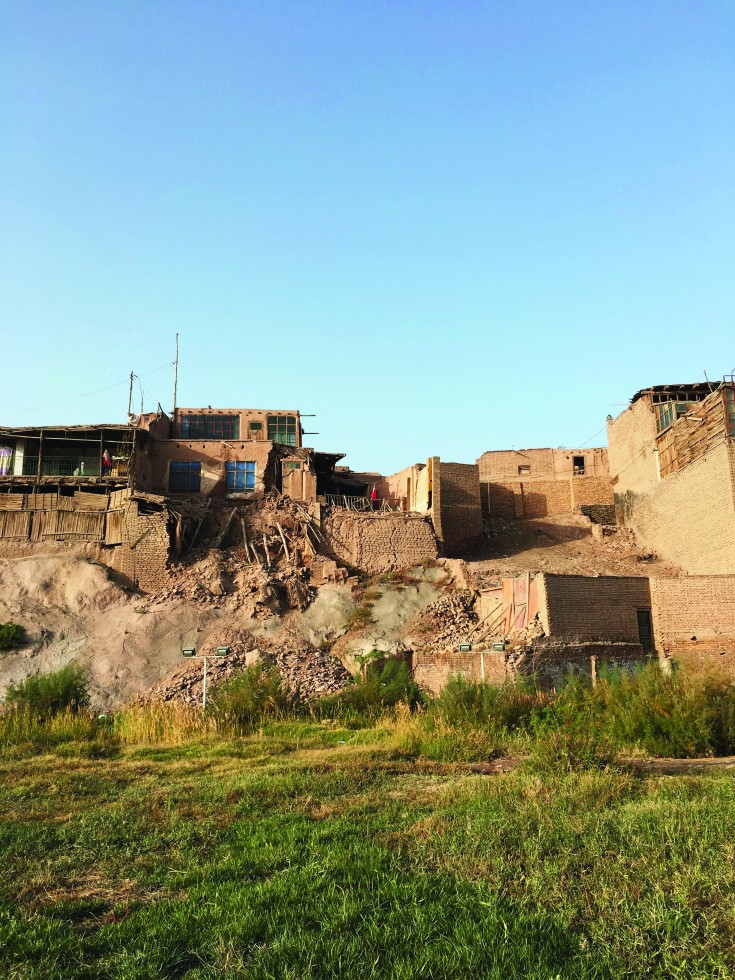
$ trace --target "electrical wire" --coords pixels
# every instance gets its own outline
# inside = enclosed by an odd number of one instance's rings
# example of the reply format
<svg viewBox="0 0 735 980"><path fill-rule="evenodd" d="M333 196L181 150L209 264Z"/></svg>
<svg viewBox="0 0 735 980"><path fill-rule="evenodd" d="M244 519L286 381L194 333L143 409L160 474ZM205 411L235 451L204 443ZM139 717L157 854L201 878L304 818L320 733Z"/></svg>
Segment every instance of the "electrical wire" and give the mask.
<svg viewBox="0 0 735 980"><path fill-rule="evenodd" d="M36 405L26 409L4 416L7 418L15 418L29 413L35 411L42 411L46 409L66 404L129 384L129 377L124 380L106 386L73 396L72 397L43 405ZM171 367L174 362L167 362L167 363L143 373L140 377L144 377L157 372Z"/></svg>

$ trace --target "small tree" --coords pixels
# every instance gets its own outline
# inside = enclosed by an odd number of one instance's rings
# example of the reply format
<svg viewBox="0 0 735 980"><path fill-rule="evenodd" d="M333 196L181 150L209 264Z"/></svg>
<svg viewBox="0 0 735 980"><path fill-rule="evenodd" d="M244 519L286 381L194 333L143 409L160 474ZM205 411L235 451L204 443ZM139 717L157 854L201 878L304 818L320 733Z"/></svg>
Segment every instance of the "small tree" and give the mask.
<svg viewBox="0 0 735 980"><path fill-rule="evenodd" d="M54 672L34 675L16 685L10 684L6 694L6 703L44 718L49 718L66 709L78 710L89 706L88 680L86 671L78 665L70 664Z"/></svg>

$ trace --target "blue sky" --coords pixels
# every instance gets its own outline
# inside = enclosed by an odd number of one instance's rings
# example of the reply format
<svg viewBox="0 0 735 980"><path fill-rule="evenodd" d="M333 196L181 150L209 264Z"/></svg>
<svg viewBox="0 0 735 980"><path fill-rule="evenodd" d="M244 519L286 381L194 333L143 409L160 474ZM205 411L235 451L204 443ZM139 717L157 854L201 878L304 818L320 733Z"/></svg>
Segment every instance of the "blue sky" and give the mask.
<svg viewBox="0 0 735 980"><path fill-rule="evenodd" d="M735 7L729 2L529 2L319 2L154 2L16 2L0 9L0 334L3 354L0 425L120 420L125 416L129 372L137 373L134 406L172 408L174 335L180 333L179 404L287 408L316 413L307 442L323 450L346 451L352 467L392 471L431 455L468 463L489 448L604 444L604 421L645 385L720 377L735 368L735 112Z"/></svg>

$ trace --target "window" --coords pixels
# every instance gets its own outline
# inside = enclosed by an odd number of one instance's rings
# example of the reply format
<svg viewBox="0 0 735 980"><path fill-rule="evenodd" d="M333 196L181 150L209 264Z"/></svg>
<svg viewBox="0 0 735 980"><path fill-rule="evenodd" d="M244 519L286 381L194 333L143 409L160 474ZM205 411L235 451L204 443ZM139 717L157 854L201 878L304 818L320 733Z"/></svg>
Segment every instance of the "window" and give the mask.
<svg viewBox="0 0 735 980"><path fill-rule="evenodd" d="M261 440L262 438L263 423L259 421L249 421L249 438L256 440Z"/></svg>
<svg viewBox="0 0 735 980"><path fill-rule="evenodd" d="M295 447L297 444L297 423L296 416L290 415L281 415L277 416L269 415L267 420L268 430L268 439L274 442Z"/></svg>
<svg viewBox="0 0 735 980"><path fill-rule="evenodd" d="M303 467L300 461L287 461L283 464L285 470L299 470Z"/></svg>
<svg viewBox="0 0 735 980"><path fill-rule="evenodd" d="M518 465L518 475L529 475L531 470L530 465L526 464L527 465Z"/></svg>
<svg viewBox="0 0 735 980"><path fill-rule="evenodd" d="M227 490L234 492L255 491L255 461L229 461L225 463L226 473L226 484Z"/></svg>
<svg viewBox="0 0 735 980"><path fill-rule="evenodd" d="M201 483L201 463L197 462L171 461L169 465L169 490L179 492L199 492Z"/></svg>
<svg viewBox="0 0 735 980"><path fill-rule="evenodd" d="M576 476L583 476L585 473L585 456L573 456L573 474Z"/></svg>
<svg viewBox="0 0 735 980"><path fill-rule="evenodd" d="M239 436L239 416L220 414L213 415L197 414L190 414L181 416L181 438L185 439L222 440L237 440Z"/></svg>

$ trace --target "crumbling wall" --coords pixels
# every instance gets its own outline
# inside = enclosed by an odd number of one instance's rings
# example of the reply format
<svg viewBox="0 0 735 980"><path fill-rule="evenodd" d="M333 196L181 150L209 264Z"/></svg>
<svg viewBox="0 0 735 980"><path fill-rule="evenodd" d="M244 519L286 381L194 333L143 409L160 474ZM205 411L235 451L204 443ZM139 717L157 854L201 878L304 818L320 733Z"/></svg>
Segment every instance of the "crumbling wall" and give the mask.
<svg viewBox="0 0 735 980"><path fill-rule="evenodd" d="M644 494L630 490L623 493L616 491L616 505L620 522L632 528L641 546L655 552L658 556L681 566L692 574L727 574L735 571L735 446L731 439L713 448L703 456L661 480Z"/></svg>
<svg viewBox="0 0 735 980"><path fill-rule="evenodd" d="M331 552L338 559L371 575L414 566L438 556L437 540L430 519L420 514L388 512L368 513L334 510L322 519L322 531Z"/></svg>
<svg viewBox="0 0 735 980"><path fill-rule="evenodd" d="M164 587L169 578L168 565L170 554L170 536L168 528L168 511L164 506L143 500L129 499L124 502L122 512L123 516L121 533L122 543L114 549L112 566L133 585L148 593Z"/></svg>
<svg viewBox="0 0 735 980"><path fill-rule="evenodd" d="M549 481L524 482L521 486L523 517L530 519L557 514L570 513L572 509L570 484L570 480L558 481Z"/></svg>
<svg viewBox="0 0 735 980"><path fill-rule="evenodd" d="M683 660L700 669L710 666L725 670L730 676L735 676L735 575L711 575L651 580L652 613L655 644L658 653Z"/></svg>
<svg viewBox="0 0 735 980"><path fill-rule="evenodd" d="M648 578L605 576L596 577L544 574L539 577L539 607L545 632L552 637L573 637L585 640L612 640L639 643L637 609L651 609L651 594Z"/></svg>
<svg viewBox="0 0 735 980"><path fill-rule="evenodd" d="M482 534L483 528L478 466L474 464L442 463L438 457L433 457L431 462L432 470L432 518L437 537L446 556L459 556L474 546Z"/></svg>

